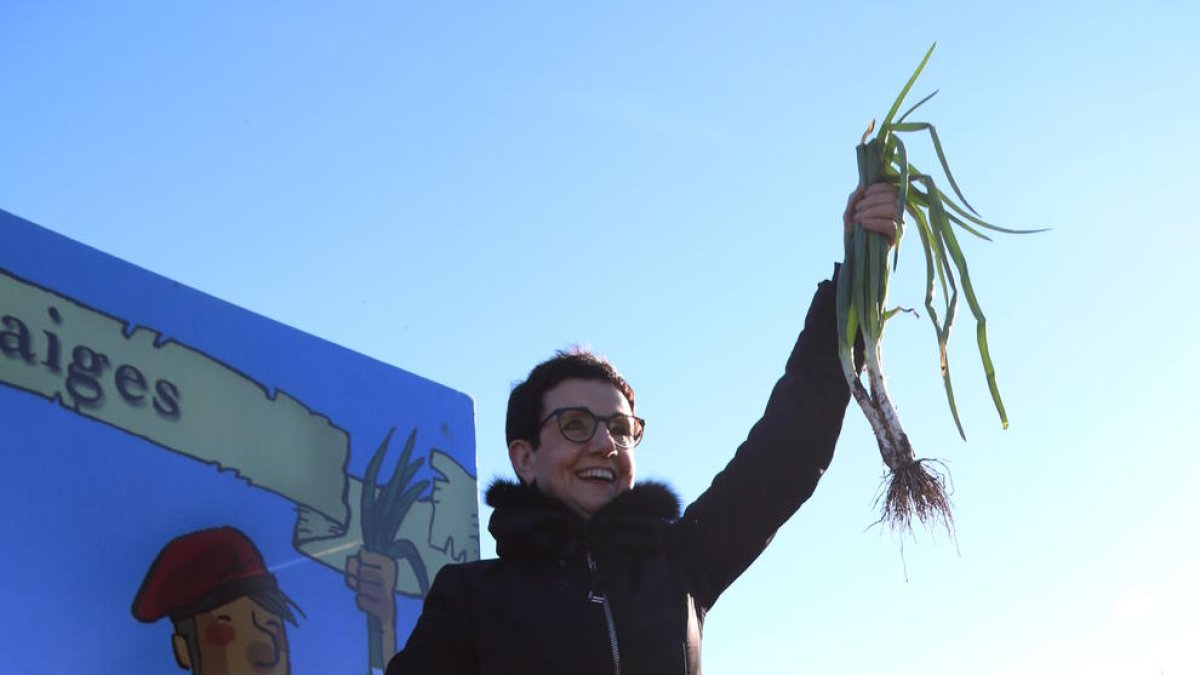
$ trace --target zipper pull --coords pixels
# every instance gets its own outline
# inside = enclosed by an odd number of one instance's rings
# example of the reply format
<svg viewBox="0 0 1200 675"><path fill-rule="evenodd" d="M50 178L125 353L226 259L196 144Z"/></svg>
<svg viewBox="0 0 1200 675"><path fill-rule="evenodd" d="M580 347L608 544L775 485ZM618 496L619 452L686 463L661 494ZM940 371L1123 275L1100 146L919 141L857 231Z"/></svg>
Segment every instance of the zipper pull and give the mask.
<svg viewBox="0 0 1200 675"><path fill-rule="evenodd" d="M595 587L597 567L595 562L589 550L586 553L586 560L590 575L590 580L593 587ZM597 604L602 604L606 603L606 598L604 594L596 592L594 589L589 589L587 597L588 601Z"/></svg>
<svg viewBox="0 0 1200 675"><path fill-rule="evenodd" d="M608 631L608 635L612 653L614 675L620 675L620 655L619 648L613 615L609 602L604 594L589 590L588 601L602 606ZM589 550L586 550L586 560L591 575L591 582L595 587L598 577L596 564Z"/></svg>

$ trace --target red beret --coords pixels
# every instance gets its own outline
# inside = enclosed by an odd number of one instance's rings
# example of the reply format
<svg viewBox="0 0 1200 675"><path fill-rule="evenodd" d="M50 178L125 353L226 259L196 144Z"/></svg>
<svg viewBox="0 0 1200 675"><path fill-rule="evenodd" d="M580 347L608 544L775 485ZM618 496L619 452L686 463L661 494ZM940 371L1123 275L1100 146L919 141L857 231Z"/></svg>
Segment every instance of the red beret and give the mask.
<svg viewBox="0 0 1200 675"><path fill-rule="evenodd" d="M150 567L133 602L132 613L137 620L150 623L169 615L174 621L210 610L253 592L276 588L275 578L267 572L261 555L251 540L243 533L233 527L221 527L194 532L175 538L164 547Z"/></svg>

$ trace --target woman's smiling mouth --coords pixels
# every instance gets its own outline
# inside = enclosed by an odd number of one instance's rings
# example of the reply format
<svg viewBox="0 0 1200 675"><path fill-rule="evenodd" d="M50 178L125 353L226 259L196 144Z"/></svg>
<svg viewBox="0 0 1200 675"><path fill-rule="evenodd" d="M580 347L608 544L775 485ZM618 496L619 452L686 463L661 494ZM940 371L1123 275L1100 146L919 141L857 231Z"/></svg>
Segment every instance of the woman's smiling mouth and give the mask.
<svg viewBox="0 0 1200 675"><path fill-rule="evenodd" d="M614 471L610 469L597 467L584 470L576 473L577 477L586 480L602 481L608 483L615 481L616 476Z"/></svg>

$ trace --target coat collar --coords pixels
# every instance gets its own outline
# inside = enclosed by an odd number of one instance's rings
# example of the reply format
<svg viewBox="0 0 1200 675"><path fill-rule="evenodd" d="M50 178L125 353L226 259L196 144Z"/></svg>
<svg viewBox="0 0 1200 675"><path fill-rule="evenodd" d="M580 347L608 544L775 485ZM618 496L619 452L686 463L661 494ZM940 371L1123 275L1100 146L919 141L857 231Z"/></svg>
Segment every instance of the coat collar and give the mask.
<svg viewBox="0 0 1200 675"><path fill-rule="evenodd" d="M632 489L618 495L596 513L592 519L633 516L674 520L679 517L680 501L677 495L665 484L653 481L636 484ZM534 486L501 479L493 482L486 492L486 503L494 509L518 509L571 512L568 507L559 500L545 494Z"/></svg>
<svg viewBox="0 0 1200 675"><path fill-rule="evenodd" d="M488 488L485 502L494 509L488 528L497 541L497 553L502 557L571 557L578 553L581 546L635 554L656 544L663 526L679 518L680 501L673 491L663 483L653 482L640 483L630 490L620 494L594 514L590 520L584 520L559 500L544 494L536 487L499 479Z"/></svg>

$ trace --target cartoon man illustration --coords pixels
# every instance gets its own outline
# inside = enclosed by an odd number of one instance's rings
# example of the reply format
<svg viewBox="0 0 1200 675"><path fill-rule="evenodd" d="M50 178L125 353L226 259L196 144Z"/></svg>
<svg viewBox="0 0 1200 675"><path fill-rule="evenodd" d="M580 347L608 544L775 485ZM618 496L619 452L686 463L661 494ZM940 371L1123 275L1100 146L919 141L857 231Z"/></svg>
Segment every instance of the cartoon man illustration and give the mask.
<svg viewBox="0 0 1200 675"><path fill-rule="evenodd" d="M292 610L304 613L277 585L275 577L267 571L260 552L247 536L233 527L220 527L185 534L170 541L161 551L150 567L133 602L132 613L140 622L151 623L168 616L174 625L172 642L175 658L180 667L201 675L290 675L290 660L285 622L298 625Z"/></svg>

